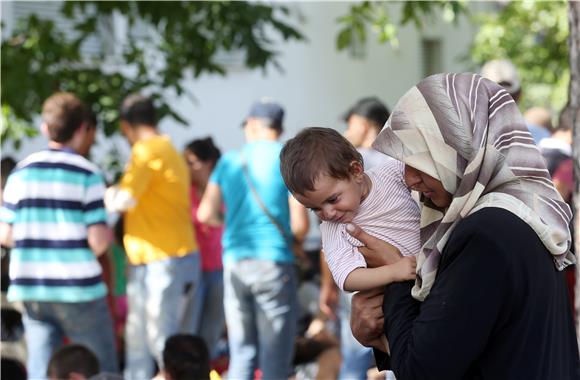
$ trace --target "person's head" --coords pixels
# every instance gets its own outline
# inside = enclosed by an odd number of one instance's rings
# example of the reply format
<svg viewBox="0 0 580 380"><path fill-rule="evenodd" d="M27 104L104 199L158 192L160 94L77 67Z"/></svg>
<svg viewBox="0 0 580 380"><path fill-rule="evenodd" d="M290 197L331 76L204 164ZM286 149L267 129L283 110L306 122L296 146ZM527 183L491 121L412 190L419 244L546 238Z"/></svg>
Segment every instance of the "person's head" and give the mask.
<svg viewBox="0 0 580 380"><path fill-rule="evenodd" d="M439 179L409 165L405 165L404 174L404 179L406 184L410 189L418 192L424 197L429 199L434 205L442 209L447 208L451 204L453 195L445 189L444 185Z"/></svg>
<svg viewBox="0 0 580 380"><path fill-rule="evenodd" d="M71 93L64 92L60 92L54 94L45 100L43 104L41 116L42 120L42 129L50 141L56 143L69 146L77 151L85 139L86 131L90 116L88 108L78 97Z"/></svg>
<svg viewBox="0 0 580 380"><path fill-rule="evenodd" d="M375 149L403 162L405 166L405 180L408 186L421 192L421 240L423 244L418 271L418 281L412 295L421 300L429 293L449 230L472 212L483 207L504 207L520 218L536 231L559 268L565 267L570 262L570 235L568 224L571 214L551 182L544 160L536 147L515 101L506 94L506 90L497 84L476 74L437 74L424 79L400 98L385 126L373 144Z"/></svg>
<svg viewBox="0 0 580 380"><path fill-rule="evenodd" d="M89 156L91 148L95 141L97 129L97 119L96 115L93 111L89 110L86 129L87 129L85 138L80 146L77 151L81 155L85 157Z"/></svg>
<svg viewBox="0 0 580 380"><path fill-rule="evenodd" d="M143 128L156 129L157 119L156 110L152 99L139 94L131 94L124 99L121 105L119 113L120 124L121 130L131 145L135 143L138 139L137 130Z"/></svg>
<svg viewBox="0 0 580 380"><path fill-rule="evenodd" d="M210 175L221 155L219 148L215 147L212 137L206 137L208 138L194 140L187 144L184 150L184 156L190 171L191 182L196 185L200 185L207 182Z"/></svg>
<svg viewBox="0 0 580 380"><path fill-rule="evenodd" d="M557 127L553 130L553 137L557 138L571 145L573 136L573 113L572 108L568 103L563 109L560 113L558 119L558 123ZM577 112L576 119L577 121L580 120L580 111Z"/></svg>
<svg viewBox="0 0 580 380"><path fill-rule="evenodd" d="M518 103L521 93L521 86L519 76L516 68L511 61L503 59L501 60L491 60L484 64L481 71L482 76L495 82L504 88L512 97Z"/></svg>
<svg viewBox="0 0 580 380"><path fill-rule="evenodd" d="M344 120L347 124L347 128L345 132L345 137L356 147L370 147L370 146L380 131L390 115L388 108L376 97L367 97L361 99L350 108L344 115Z"/></svg>
<svg viewBox="0 0 580 380"><path fill-rule="evenodd" d="M543 107L532 107L524 112L524 117L528 125L532 125L536 126L541 127L551 132L552 128L551 115L549 110Z"/></svg>
<svg viewBox="0 0 580 380"><path fill-rule="evenodd" d="M84 346L79 344L71 344L62 347L53 353L48 364L47 375L50 380L85 380L98 374L100 370L98 360L94 353Z"/></svg>
<svg viewBox="0 0 580 380"><path fill-rule="evenodd" d="M15 359L2 357L1 359L1 363L0 367L2 372L2 378L13 380L27 380L27 374L25 366L19 361Z"/></svg>
<svg viewBox="0 0 580 380"><path fill-rule="evenodd" d="M188 334L177 334L170 337L166 340L163 352L164 372L166 380L209 379L210 370L209 361L209 352L205 341L200 337Z"/></svg>
<svg viewBox="0 0 580 380"><path fill-rule="evenodd" d="M286 143L280 154L282 176L289 190L299 202L316 213L319 218L326 221L332 221L344 223L351 221L359 207L362 200L368 192L368 185L365 179L363 165L363 158L353 145L334 129L313 127L304 129Z"/></svg>
<svg viewBox="0 0 580 380"><path fill-rule="evenodd" d="M268 99L261 99L253 104L250 109L248 116L244 119L243 126L245 135L247 141L252 141L264 139L271 140L277 140L283 131L284 110L281 105Z"/></svg>

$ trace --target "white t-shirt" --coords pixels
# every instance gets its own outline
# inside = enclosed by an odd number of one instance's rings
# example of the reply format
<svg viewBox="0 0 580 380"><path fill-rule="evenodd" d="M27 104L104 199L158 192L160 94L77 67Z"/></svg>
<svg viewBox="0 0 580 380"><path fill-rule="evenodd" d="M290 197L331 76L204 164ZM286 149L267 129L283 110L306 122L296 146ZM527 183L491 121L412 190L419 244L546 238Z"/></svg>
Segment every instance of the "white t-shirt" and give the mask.
<svg viewBox="0 0 580 380"><path fill-rule="evenodd" d="M362 155L364 163L364 167L367 171L376 167L382 166L391 161L396 161L396 160L384 154L379 152L372 148L366 148L360 147L356 149Z"/></svg>
<svg viewBox="0 0 580 380"><path fill-rule="evenodd" d="M398 248L403 255L407 256L418 254L420 247L420 208L411 196L410 190L406 187L403 177L404 166L400 161L390 160L383 165L364 172L370 177L372 185L368 195L359 208L352 222L360 227L369 234L389 243ZM330 270L337 285L343 290L345 280L349 273L358 268L367 266L363 256L357 248L363 244L346 232L346 223L324 222L320 226L323 249Z"/></svg>

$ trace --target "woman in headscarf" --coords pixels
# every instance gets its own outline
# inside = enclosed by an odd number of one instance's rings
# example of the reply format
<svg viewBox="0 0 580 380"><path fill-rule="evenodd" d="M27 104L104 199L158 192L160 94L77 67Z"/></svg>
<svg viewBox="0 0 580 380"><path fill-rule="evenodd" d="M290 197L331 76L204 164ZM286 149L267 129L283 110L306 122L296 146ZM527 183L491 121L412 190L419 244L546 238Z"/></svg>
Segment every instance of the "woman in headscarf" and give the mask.
<svg viewBox="0 0 580 380"><path fill-rule="evenodd" d="M398 379L580 379L578 346L562 269L576 261L570 250L571 239L568 227L572 214L554 187L541 156L514 101L502 87L475 74L440 74L426 78L401 98L374 145L376 149L405 163L405 180L408 186L421 194L421 232L422 248L418 255L417 279L415 283L397 283L387 286L384 293L384 332L389 340L390 358L380 352L388 349L380 345L375 327L382 327L383 315L377 307L383 295L376 292L360 293L353 301L353 333L362 343L375 346L378 365L391 366ZM370 263L384 256L383 243L354 227L352 234L367 245L362 251ZM382 259L387 263L399 258Z"/></svg>

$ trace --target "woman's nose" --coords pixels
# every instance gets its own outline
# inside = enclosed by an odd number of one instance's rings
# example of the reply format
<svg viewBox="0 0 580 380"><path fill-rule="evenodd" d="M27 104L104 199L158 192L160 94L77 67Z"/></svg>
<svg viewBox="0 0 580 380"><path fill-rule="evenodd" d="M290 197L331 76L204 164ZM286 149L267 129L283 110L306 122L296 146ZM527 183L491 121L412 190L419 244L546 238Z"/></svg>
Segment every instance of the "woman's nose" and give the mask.
<svg viewBox="0 0 580 380"><path fill-rule="evenodd" d="M405 183L407 187L411 188L421 182L421 178L417 170L407 165L405 165L404 176Z"/></svg>

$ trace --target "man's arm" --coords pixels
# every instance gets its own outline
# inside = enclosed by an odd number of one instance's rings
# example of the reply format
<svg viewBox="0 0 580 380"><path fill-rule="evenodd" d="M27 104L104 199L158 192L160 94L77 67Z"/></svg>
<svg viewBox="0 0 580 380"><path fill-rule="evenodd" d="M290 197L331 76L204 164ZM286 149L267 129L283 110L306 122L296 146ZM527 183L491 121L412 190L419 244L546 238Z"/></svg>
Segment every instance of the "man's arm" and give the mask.
<svg viewBox="0 0 580 380"><path fill-rule="evenodd" d="M290 195L288 199L290 216L290 225L294 241L294 254L296 257L298 264L304 269L312 267L310 261L303 248L303 243L309 229L309 218L307 209L292 196Z"/></svg>
<svg viewBox="0 0 580 380"><path fill-rule="evenodd" d="M197 211L196 215L199 222L209 225L219 225L223 224L222 203L223 202L222 197L221 188L217 184L210 182L207 186Z"/></svg>
<svg viewBox="0 0 580 380"><path fill-rule="evenodd" d="M136 206L137 202L133 197L130 192L122 189L118 186L111 186L105 191L104 201L106 208L109 212L122 212L126 211L131 208Z"/></svg>
<svg viewBox="0 0 580 380"><path fill-rule="evenodd" d="M292 196L290 194L289 199L289 204L290 218L291 230L295 239L299 242L303 242L309 230L310 225L309 221L308 212L306 208L301 204Z"/></svg>
<svg viewBox="0 0 580 380"><path fill-rule="evenodd" d="M335 283L327 263L325 259L325 255L323 251L320 251L320 261L321 281L321 285L319 297L319 307L322 313L332 320L336 320L336 315L335 310L338 304L338 287Z"/></svg>
<svg viewBox="0 0 580 380"><path fill-rule="evenodd" d="M103 224L96 224L88 226L87 231L87 237L88 243L90 248L97 257L102 255L109 249L111 244L113 240L113 235L111 229L107 225Z"/></svg>
<svg viewBox="0 0 580 380"><path fill-rule="evenodd" d="M125 171L120 181L119 185L109 187L105 194L105 203L106 207L109 212L123 212L136 206L141 196L150 187L150 183L153 175L153 171L151 167L152 158L150 152L144 147L137 148L133 147L130 158Z"/></svg>
<svg viewBox="0 0 580 380"><path fill-rule="evenodd" d="M0 222L0 244L6 247L13 247L14 243L13 240L12 229L12 225L9 224L4 222Z"/></svg>

